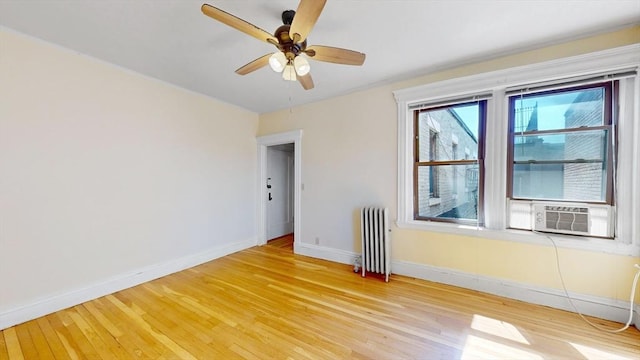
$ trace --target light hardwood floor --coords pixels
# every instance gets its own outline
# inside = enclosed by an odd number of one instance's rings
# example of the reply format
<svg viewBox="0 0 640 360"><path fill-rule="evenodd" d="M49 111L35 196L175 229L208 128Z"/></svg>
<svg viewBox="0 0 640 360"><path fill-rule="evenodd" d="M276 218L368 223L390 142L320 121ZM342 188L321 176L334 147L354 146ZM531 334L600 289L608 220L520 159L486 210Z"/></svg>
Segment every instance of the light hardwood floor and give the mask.
<svg viewBox="0 0 640 360"><path fill-rule="evenodd" d="M376 276L361 277L348 266L295 255L278 245L255 247L208 263L3 330L0 334L0 359L235 359L478 359L640 359L640 332L634 328L617 335L600 332L588 326L575 314L463 289L395 275L386 283ZM620 326L610 321L594 320L603 326Z"/></svg>
<svg viewBox="0 0 640 360"><path fill-rule="evenodd" d="M294 239L293 234L289 234L273 239L269 240L267 243L268 246L275 247L283 250L287 250L291 252L293 252L293 243Z"/></svg>

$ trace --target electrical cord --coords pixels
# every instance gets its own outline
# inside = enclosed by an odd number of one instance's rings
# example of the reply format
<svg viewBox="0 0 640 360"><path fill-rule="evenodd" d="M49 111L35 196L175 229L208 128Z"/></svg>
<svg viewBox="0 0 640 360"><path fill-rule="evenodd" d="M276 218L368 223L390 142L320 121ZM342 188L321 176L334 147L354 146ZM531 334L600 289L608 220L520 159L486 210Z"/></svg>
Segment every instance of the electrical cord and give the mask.
<svg viewBox="0 0 640 360"><path fill-rule="evenodd" d="M630 326L633 319L633 310L635 294L639 278L640 278L640 264L634 264L637 269L632 283L629 304L629 318L623 327L619 329L609 329L603 328L589 321L577 308L567 290L560 266L558 250L557 246L552 237L546 234L535 231L533 232L544 236L550 240L554 248L557 269L565 295L574 311L588 324L598 330L610 333L619 333L624 331ZM613 169L612 180L614 198L617 196L617 158L616 141L617 137L616 130L616 124L618 116L618 108L614 106L612 110L611 139L610 137L612 151L614 155L612 165ZM616 87L616 82L613 80L611 81L612 87ZM614 222L613 226L617 226L617 222Z"/></svg>
<svg viewBox="0 0 640 360"><path fill-rule="evenodd" d="M640 277L640 265L636 264L635 267L638 268L634 277L632 284L630 297L629 318L626 323L625 326L619 329L609 329L603 328L591 322L578 310L567 290L560 266L559 255L557 246L554 240L548 235L534 230L534 233L544 236L550 240L554 248L557 269L563 290L573 310L588 324L598 330L611 333L619 333L624 331L630 326L633 319L633 308L636 289L638 281Z"/></svg>

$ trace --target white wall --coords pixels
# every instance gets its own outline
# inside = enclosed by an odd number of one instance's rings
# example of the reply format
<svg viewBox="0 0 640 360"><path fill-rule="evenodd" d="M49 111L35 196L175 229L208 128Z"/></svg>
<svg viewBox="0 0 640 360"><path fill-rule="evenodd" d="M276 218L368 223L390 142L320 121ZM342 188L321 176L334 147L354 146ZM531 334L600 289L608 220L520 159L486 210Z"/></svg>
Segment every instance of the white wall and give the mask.
<svg viewBox="0 0 640 360"><path fill-rule="evenodd" d="M287 110L261 115L260 129L263 135L300 128L305 129L302 141L302 183L305 189L301 192L302 230L296 242L315 245L317 239L320 246L349 251L359 247L359 215L356 211L358 207L370 205L382 205L391 206L395 200L394 193L396 187L397 167L395 118L396 114L395 101L389 89L376 89L299 107L291 115ZM381 119L388 119L388 124L380 123Z"/></svg>
<svg viewBox="0 0 640 360"><path fill-rule="evenodd" d="M256 237L256 140L258 115L18 34L0 31L0 329L33 316L123 287L253 245Z"/></svg>

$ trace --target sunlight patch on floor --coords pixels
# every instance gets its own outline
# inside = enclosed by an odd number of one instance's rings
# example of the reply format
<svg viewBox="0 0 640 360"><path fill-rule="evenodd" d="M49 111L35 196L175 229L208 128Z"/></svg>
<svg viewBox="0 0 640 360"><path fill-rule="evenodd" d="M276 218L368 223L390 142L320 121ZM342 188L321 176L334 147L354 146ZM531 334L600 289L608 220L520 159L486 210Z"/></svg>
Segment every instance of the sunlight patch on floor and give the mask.
<svg viewBox="0 0 640 360"><path fill-rule="evenodd" d="M575 348L579 353L583 355L585 359L590 360L598 360L602 359L613 360L632 360L632 358L627 357L615 354L598 349L588 346L580 344L572 343L568 343Z"/></svg>
<svg viewBox="0 0 640 360"><path fill-rule="evenodd" d="M487 339L481 335L468 335L465 344L461 358L462 360L477 359L523 359L542 360L543 357L534 352L522 349L523 346L529 346L530 344L520 331L516 327L509 323L495 319L475 314L471 324L472 329L487 335Z"/></svg>
<svg viewBox="0 0 640 360"><path fill-rule="evenodd" d="M471 327L476 330L496 336L528 345L530 344L516 327L509 323L475 314L472 321Z"/></svg>
<svg viewBox="0 0 640 360"><path fill-rule="evenodd" d="M510 359L543 360L543 357L533 352L531 352L501 343L472 335L468 335L461 358L461 360L482 359Z"/></svg>

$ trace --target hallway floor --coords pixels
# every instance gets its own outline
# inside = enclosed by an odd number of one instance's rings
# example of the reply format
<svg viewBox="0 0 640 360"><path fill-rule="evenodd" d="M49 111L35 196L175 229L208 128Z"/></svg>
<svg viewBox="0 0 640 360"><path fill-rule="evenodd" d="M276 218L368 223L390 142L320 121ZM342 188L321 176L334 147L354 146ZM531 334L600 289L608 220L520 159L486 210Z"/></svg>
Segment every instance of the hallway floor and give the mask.
<svg viewBox="0 0 640 360"><path fill-rule="evenodd" d="M294 234L292 233L280 237L269 240L266 245L284 250L290 250L292 253L293 251Z"/></svg>

